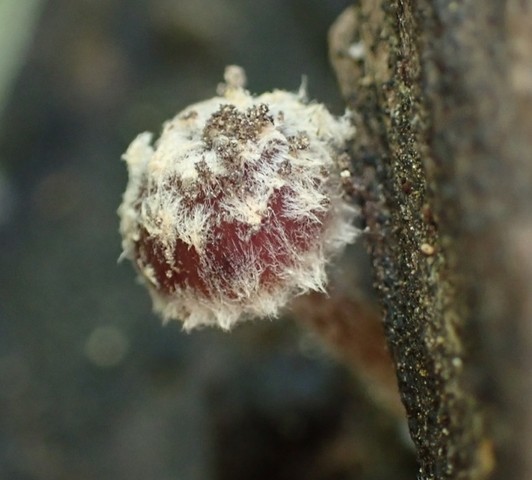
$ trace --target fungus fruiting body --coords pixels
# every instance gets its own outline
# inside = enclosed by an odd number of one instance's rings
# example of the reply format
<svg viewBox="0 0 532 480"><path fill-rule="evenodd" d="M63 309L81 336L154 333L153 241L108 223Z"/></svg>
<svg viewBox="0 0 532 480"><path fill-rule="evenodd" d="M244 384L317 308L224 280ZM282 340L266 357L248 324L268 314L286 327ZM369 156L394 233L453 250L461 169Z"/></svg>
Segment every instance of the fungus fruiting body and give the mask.
<svg viewBox="0 0 532 480"><path fill-rule="evenodd" d="M323 290L327 279L325 268L329 260L355 238L357 231L352 225L356 210L342 198L337 160L354 132L347 116L336 118L321 104L307 102L303 91L297 94L279 90L253 97L246 89L243 70L238 67L228 67L218 96L188 107L165 124L160 138L152 145L152 134L143 133L132 142L124 156L129 170L129 182L119 210L124 255L132 261L151 294L155 309L166 319L181 319L187 329L202 325L217 324L226 330L243 318L275 316L292 296L311 290Z"/></svg>

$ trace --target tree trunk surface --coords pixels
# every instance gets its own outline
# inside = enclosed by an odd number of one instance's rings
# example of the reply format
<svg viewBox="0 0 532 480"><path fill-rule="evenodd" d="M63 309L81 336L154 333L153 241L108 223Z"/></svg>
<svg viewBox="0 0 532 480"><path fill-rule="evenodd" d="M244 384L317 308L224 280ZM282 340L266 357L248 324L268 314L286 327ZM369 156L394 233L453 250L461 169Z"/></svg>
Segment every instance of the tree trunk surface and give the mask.
<svg viewBox="0 0 532 480"><path fill-rule="evenodd" d="M419 479L532 479L532 208L532 0L409 1L361 0L340 17L330 32L330 54L342 92L353 114L358 133L353 148L353 178L366 223L366 241L372 258L376 286L384 311L384 323L388 345L394 360L399 387L420 464Z"/></svg>

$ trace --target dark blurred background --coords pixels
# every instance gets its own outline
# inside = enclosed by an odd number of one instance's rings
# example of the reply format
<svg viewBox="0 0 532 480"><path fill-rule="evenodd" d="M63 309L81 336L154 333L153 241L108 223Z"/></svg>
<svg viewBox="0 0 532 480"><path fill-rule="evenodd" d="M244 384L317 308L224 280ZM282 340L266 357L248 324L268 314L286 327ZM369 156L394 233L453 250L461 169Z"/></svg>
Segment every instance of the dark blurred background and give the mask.
<svg viewBox="0 0 532 480"><path fill-rule="evenodd" d="M176 321L165 326L152 313L148 294L137 283L129 263L116 264L121 250L116 211L127 179L120 157L131 140L141 131L159 132L162 122L190 103L212 96L227 64L239 64L247 70L250 89L255 92L277 88L297 90L303 74L308 76L309 94L341 113L343 108L327 58L326 30L350 0L0 0L0 379L0 479L198 480L283 479L317 480L411 478L412 465L404 430L371 402L352 376L326 353L310 334L299 329L290 318L249 323L228 334L208 329L185 335Z"/></svg>

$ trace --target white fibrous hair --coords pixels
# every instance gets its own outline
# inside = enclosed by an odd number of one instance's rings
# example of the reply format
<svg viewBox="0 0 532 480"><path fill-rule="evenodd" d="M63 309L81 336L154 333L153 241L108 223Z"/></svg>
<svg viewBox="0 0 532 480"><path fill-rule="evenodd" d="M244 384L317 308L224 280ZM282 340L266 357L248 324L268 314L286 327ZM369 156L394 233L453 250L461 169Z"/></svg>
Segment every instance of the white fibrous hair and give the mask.
<svg viewBox="0 0 532 480"><path fill-rule="evenodd" d="M253 96L245 88L245 74L241 68L233 66L226 69L225 83L219 86L219 96L190 106L165 124L160 138L153 144L151 133L141 133L131 144L124 155L129 170L129 182L119 210L123 255L132 261L151 294L155 309L165 319L180 319L187 330L202 325L217 325L227 330L242 319L256 317L274 317L293 296L313 290L323 292L327 280L326 267L329 261L357 236L358 231L352 224L357 210L343 199L337 159L355 133L347 115L336 118L322 104L306 101L303 89L297 94L280 90Z"/></svg>

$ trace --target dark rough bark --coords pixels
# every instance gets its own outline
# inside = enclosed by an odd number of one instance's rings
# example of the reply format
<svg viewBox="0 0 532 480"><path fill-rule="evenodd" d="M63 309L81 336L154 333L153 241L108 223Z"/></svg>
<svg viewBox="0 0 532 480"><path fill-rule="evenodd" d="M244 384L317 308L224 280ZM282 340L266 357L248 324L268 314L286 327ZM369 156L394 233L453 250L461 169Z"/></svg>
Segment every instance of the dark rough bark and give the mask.
<svg viewBox="0 0 532 480"><path fill-rule="evenodd" d="M528 210L532 200L532 1L475 0L468 2L425 0L417 2L363 0L343 14L331 31L330 52L342 91L353 111L358 133L354 148L354 172L367 225L367 238L375 273L375 282L385 313L384 322L388 344L395 362L401 396L407 412L411 434L417 448L421 479L532 479L530 462L532 397L530 373L531 353L532 220Z"/></svg>

